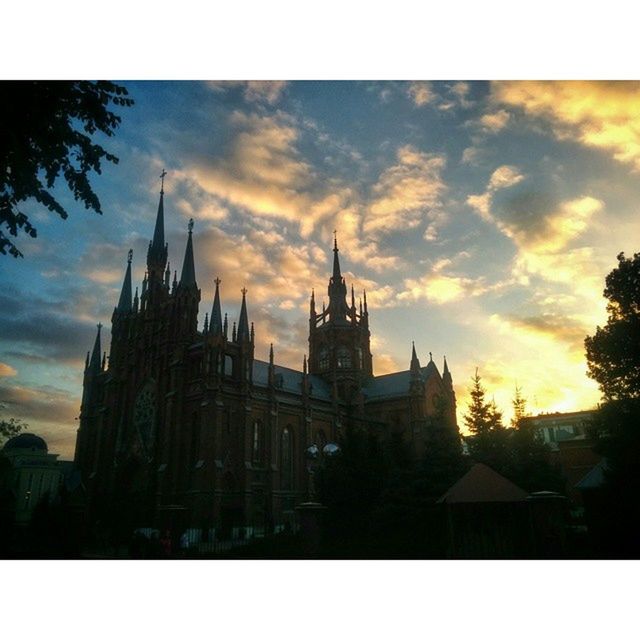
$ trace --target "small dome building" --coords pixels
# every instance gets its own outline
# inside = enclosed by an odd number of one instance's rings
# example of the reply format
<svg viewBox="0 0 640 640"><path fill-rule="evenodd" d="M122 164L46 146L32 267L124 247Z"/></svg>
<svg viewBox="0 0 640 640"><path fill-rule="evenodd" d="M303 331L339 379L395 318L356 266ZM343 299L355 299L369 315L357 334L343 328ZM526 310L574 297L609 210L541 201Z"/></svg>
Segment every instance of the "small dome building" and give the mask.
<svg viewBox="0 0 640 640"><path fill-rule="evenodd" d="M59 455L49 453L46 441L39 436L31 433L22 433L9 439L1 449L0 454L6 459L0 481L3 495L11 501L15 524L26 524L30 521L34 509L46 495L50 501L58 497L63 476L62 468L57 459Z"/></svg>

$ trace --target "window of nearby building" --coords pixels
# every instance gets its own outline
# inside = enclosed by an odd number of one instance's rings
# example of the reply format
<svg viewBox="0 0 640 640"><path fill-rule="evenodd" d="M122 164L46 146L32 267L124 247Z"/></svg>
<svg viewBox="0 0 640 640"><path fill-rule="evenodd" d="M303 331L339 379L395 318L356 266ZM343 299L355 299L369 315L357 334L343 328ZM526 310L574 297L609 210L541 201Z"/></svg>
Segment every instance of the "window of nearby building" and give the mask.
<svg viewBox="0 0 640 640"><path fill-rule="evenodd" d="M326 371L329 367L329 349L324 345L320 347L319 354L319 367L321 371Z"/></svg>
<svg viewBox="0 0 640 640"><path fill-rule="evenodd" d="M338 348L337 353L337 368L347 368L351 367L351 357L349 351L346 347L343 346Z"/></svg>
<svg viewBox="0 0 640 640"><path fill-rule="evenodd" d="M262 465L264 458L264 426L260 420L255 420L253 426L252 460L253 465Z"/></svg>
<svg viewBox="0 0 640 640"><path fill-rule="evenodd" d="M283 429L281 436L281 476L282 488L287 489L291 489L293 485L293 474L294 470L293 461L293 441L291 427L288 426Z"/></svg>

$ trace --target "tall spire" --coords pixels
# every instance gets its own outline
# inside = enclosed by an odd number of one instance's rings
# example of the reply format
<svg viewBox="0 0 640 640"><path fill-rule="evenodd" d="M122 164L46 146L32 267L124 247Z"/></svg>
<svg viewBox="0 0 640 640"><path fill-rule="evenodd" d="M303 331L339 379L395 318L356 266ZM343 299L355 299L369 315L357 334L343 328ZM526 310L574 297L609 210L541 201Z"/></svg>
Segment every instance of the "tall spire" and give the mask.
<svg viewBox="0 0 640 640"><path fill-rule="evenodd" d="M219 290L219 286L221 281L217 276L214 283L216 284L214 299L210 320L209 331L213 335L217 335L221 334L223 329L221 309Z"/></svg>
<svg viewBox="0 0 640 640"><path fill-rule="evenodd" d="M443 375L442 377L444 382L448 385L452 387L452 378L448 365L447 361L446 356L444 356L444 360Z"/></svg>
<svg viewBox="0 0 640 640"><path fill-rule="evenodd" d="M188 236L182 270L181 274L180 285L184 287L196 287L195 271L193 251L192 233L194 222L191 218L188 225Z"/></svg>
<svg viewBox="0 0 640 640"><path fill-rule="evenodd" d="M414 342L412 342L412 355L411 359L410 370L413 375L420 375L420 370L421 368L419 360L416 353L415 346Z"/></svg>
<svg viewBox="0 0 640 640"><path fill-rule="evenodd" d="M101 369L101 332L102 324L98 322L97 329L98 329L89 365L90 371L94 374L100 373Z"/></svg>
<svg viewBox="0 0 640 640"><path fill-rule="evenodd" d="M132 251L131 248L128 253L127 267L117 308L118 312L125 313L130 313L132 309L132 294L131 273Z"/></svg>
<svg viewBox="0 0 640 640"><path fill-rule="evenodd" d="M334 282L340 282L341 278L342 278L341 273L338 254L339 251L337 243L337 232L338 231L334 230L334 245L333 276Z"/></svg>
<svg viewBox="0 0 640 640"><path fill-rule="evenodd" d="M159 202L156 219L152 244L154 248L162 249L165 245L164 234L164 208L163 204L164 188L163 190L164 176L166 175L166 171L164 169L161 175L162 183Z"/></svg>
<svg viewBox="0 0 640 640"><path fill-rule="evenodd" d="M157 280L162 281L167 258L167 247L165 243L164 230L164 206L163 202L164 190L163 186L166 173L163 168L161 176L162 182L153 238L149 245L147 259L147 263L149 272L157 275Z"/></svg>
<svg viewBox="0 0 640 640"><path fill-rule="evenodd" d="M237 341L240 342L244 340L249 340L250 336L246 303L246 297L247 289L243 287L242 292L242 303L239 320L237 332Z"/></svg>
<svg viewBox="0 0 640 640"><path fill-rule="evenodd" d="M329 313L331 321L341 323L345 322L349 311L346 299L347 291L345 281L341 274L338 255L337 236L337 232L334 231L334 251L333 274L329 281L328 291L329 299Z"/></svg>

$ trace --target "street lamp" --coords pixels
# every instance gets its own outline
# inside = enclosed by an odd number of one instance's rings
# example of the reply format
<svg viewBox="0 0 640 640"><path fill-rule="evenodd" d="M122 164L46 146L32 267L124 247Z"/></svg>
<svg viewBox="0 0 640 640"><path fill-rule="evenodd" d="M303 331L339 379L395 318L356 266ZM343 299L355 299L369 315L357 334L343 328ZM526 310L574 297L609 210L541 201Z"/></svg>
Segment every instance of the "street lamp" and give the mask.
<svg viewBox="0 0 640 640"><path fill-rule="evenodd" d="M325 466L326 460L337 456L341 451L339 445L335 443L328 443L321 449L314 443L305 450L305 457L307 461L307 470L309 474L309 503L316 503L316 498L315 475L317 471Z"/></svg>

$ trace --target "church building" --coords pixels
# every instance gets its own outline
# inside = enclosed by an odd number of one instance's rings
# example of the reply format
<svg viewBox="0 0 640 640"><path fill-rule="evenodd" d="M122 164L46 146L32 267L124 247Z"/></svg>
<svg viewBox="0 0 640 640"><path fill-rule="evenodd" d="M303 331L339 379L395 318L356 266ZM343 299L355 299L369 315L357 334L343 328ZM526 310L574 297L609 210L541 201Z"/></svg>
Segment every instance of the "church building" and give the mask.
<svg viewBox="0 0 640 640"><path fill-rule="evenodd" d="M201 292L197 285L194 257L193 220L190 224L180 279L170 277L164 233L164 192L162 188L141 294L132 296L131 250L120 296L112 314L110 357L101 352L101 324L86 362L75 458L87 490L91 519L104 521L115 514L131 527L216 529L218 535L238 526L272 529L292 521L295 506L309 499L310 481L305 452L309 446L338 442L347 428L370 430L383 440L399 432L416 458L423 455L435 428L457 435L456 400L446 360L441 374L432 359L423 367L413 347L408 370L375 377L370 342L369 313L366 297L357 307L352 286L348 303L347 283L341 273L338 244L334 239L332 271L328 282L328 305L317 311L313 291L310 300L308 352L299 371L276 364L272 344L267 362L254 358L254 325L250 322L245 288L238 320L230 329L226 313L223 317L221 280L217 278L211 309L200 328L197 324Z"/></svg>

